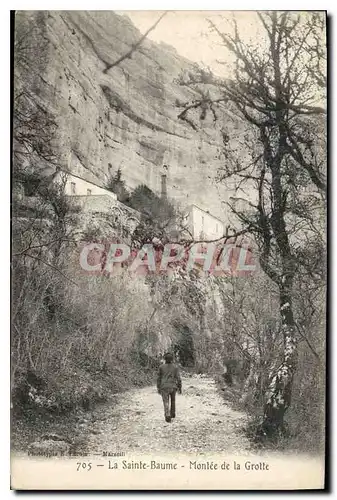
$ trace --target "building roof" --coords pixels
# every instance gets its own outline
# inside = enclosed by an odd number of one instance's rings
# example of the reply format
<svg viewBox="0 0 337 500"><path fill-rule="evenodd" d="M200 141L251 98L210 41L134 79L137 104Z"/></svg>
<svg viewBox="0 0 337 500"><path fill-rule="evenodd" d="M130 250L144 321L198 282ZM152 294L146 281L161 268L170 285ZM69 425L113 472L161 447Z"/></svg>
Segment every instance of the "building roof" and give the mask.
<svg viewBox="0 0 337 500"><path fill-rule="evenodd" d="M201 208L195 204L192 204L188 207L190 208L194 207L203 212L222 223L223 225L224 223L225 222L218 217L213 215L213 214L206 210Z"/></svg>

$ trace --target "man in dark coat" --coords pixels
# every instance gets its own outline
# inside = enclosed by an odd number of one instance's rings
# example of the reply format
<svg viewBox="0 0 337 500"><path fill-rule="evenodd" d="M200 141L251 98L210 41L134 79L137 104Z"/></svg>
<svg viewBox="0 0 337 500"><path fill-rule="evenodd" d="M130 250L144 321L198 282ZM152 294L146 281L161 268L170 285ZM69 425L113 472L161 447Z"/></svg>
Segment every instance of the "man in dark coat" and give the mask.
<svg viewBox="0 0 337 500"><path fill-rule="evenodd" d="M171 418L175 418L175 399L177 389L180 394L182 393L182 384L178 366L173 363L173 357L171 353L168 353L164 355L165 363L160 366L158 374L157 383L157 389L159 394L161 394L163 401L165 418L166 422L171 422Z"/></svg>

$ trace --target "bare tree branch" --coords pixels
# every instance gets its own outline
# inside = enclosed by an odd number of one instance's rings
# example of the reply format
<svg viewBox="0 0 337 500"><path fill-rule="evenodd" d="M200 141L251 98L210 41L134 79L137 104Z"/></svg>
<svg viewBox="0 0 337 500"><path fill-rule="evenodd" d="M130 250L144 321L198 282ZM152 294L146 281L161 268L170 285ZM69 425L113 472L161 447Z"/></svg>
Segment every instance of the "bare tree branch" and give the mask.
<svg viewBox="0 0 337 500"><path fill-rule="evenodd" d="M146 38L150 32L154 30L159 23L168 12L166 10L158 19L144 34L134 45L132 45L131 49L114 62L110 64L104 69L103 73L105 73L106 74L109 70L118 65L125 60L131 58L132 54L136 51Z"/></svg>

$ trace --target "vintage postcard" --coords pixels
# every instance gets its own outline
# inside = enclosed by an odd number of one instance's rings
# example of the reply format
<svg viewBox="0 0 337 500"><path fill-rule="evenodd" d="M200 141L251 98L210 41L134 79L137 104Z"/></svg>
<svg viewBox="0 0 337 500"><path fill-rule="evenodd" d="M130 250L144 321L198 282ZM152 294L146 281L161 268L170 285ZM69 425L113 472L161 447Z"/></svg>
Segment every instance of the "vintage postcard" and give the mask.
<svg viewBox="0 0 337 500"><path fill-rule="evenodd" d="M327 189L326 12L320 11L44 11L13 11L12 290L11 317L11 489L20 490L320 490L326 488L326 195Z"/></svg>

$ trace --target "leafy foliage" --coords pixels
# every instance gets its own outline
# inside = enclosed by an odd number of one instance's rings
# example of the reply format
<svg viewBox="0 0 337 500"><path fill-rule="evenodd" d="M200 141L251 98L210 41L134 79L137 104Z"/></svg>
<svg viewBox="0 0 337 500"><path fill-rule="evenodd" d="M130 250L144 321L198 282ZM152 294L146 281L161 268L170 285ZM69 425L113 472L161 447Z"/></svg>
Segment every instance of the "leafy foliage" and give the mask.
<svg viewBox="0 0 337 500"><path fill-rule="evenodd" d="M133 240L139 244L147 242L152 242L154 238L162 243L170 239L170 233L177 229L179 215L176 209L170 201L157 195L147 186L143 184L136 187L130 197L129 206L138 211L142 214L141 224L136 229L133 235Z"/></svg>
<svg viewBox="0 0 337 500"><path fill-rule="evenodd" d="M122 172L120 168L119 168L116 173L116 174L110 177L106 184L106 188L116 194L119 202L128 204L130 197L130 195L125 185L125 181L122 178Z"/></svg>

